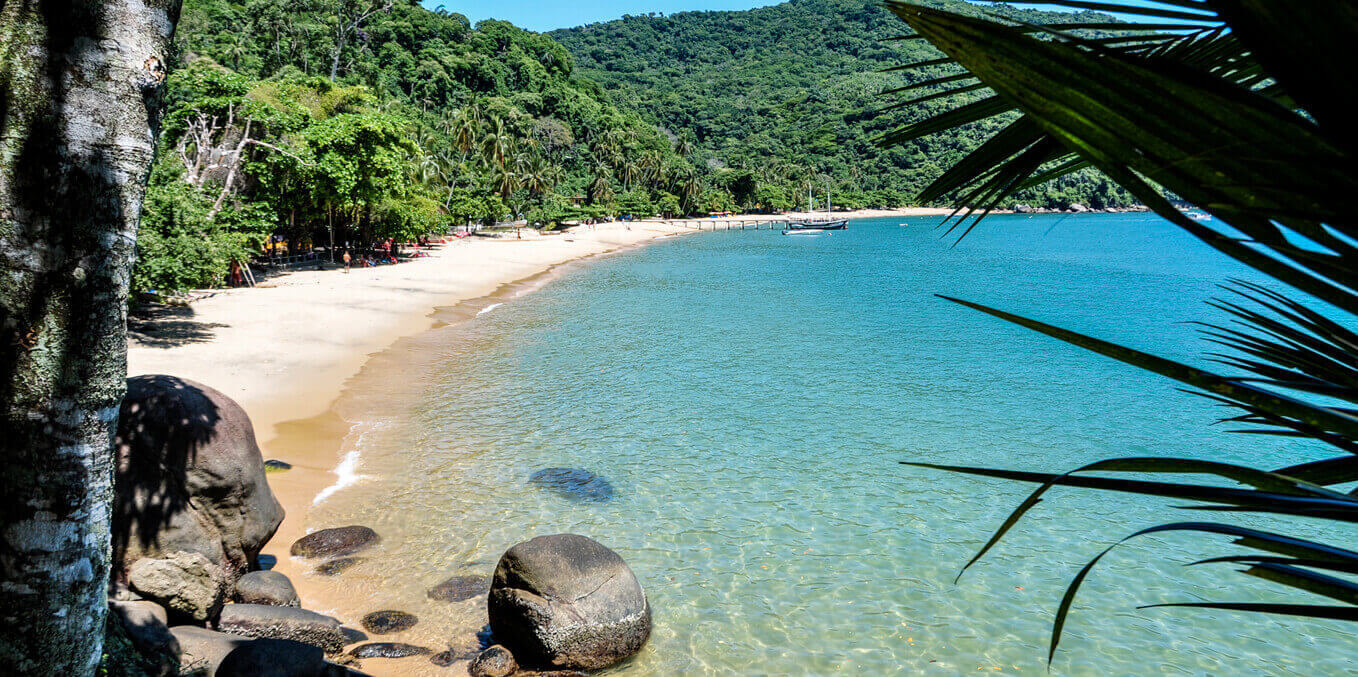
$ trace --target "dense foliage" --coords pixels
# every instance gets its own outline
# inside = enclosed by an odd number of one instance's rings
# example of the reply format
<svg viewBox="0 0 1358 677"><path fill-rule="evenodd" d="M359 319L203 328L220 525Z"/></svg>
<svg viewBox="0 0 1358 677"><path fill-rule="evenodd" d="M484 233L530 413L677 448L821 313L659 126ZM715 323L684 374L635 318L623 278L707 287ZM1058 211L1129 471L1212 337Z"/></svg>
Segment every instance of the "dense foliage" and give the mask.
<svg viewBox="0 0 1358 677"><path fill-rule="evenodd" d="M612 105L595 83L573 77L573 58L553 39L492 20L471 27L464 16L430 11L409 0L187 0L180 28L182 62L170 81L171 102L143 225L135 287L164 292L223 283L231 260L246 260L267 237L287 242L274 251L296 251L307 242L364 248L381 238L407 239L465 223L520 217L546 226L565 220L625 213L643 216L704 210L704 178L655 126Z"/></svg>
<svg viewBox="0 0 1358 677"><path fill-rule="evenodd" d="M641 111L647 118L680 136L694 150L693 157L732 185L753 174L758 197L778 206L805 202L808 180L820 188L825 174L836 184L835 201L845 206L903 206L946 169L999 128L999 121L986 121L901 145L881 149L876 141L884 133L943 109L942 104L925 102L879 114L882 93L925 81L932 70L883 72L906 63L935 59L939 54L925 42L888 40L906 33L897 19L877 0L794 0L783 4L741 12L691 12L665 16L638 16L551 33L574 54L578 72L602 83L620 104ZM1076 202L1098 207L1127 205L1133 201L1125 191L1093 172L1084 172L1018 195L1014 201L1061 208ZM1006 13L1034 22L1094 16L1007 9ZM931 3L974 14L979 8L954 0ZM737 190L737 202L747 197Z"/></svg>
<svg viewBox="0 0 1358 677"><path fill-rule="evenodd" d="M1355 62L1347 56L1358 36L1358 7L1350 3L1282 3L1206 0L1113 1L1104 5L1160 20L1117 29L1121 35L1095 40L1071 33L1072 26L1041 27L938 10L925 3L888 0L893 13L946 55L935 62L957 87L980 93L979 103L953 99L939 116L892 133L896 143L947 130L964 120L995 116L1009 124L927 190L938 195L961 189L986 206L1033 180L1082 166L1097 167L1182 231L1271 279L1269 286L1236 280L1224 286L1226 297L1211 302L1227 321L1202 324L1212 369L1179 363L968 301L961 304L1180 382L1230 409L1237 431L1306 439L1314 455L1253 467L1232 461L1253 456L1222 447L1206 458L1139 457L1106 459L1057 475L1044 468L1009 470L912 464L1039 484L966 566L985 556L1059 485L1164 497L1200 517L1144 527L1111 544L1074 576L1056 611L1049 653L1054 656L1077 593L1103 557L1127 540L1150 534L1183 534L1232 542L1237 550L1191 564L1227 564L1266 586L1235 589L1222 600L1157 601L1149 607L1190 607L1358 622L1358 555L1340 534L1358 520L1358 370L1358 298L1353 281L1358 259L1351 196L1358 187L1358 139L1352 124ZM1161 196L1164 188L1211 215L1195 220ZM1179 546L1160 546L1153 551L1176 557ZM1073 8L1089 5L1082 0L1050 0ZM1316 522L1335 528L1317 533ZM1143 591L1138 581L1119 582Z"/></svg>

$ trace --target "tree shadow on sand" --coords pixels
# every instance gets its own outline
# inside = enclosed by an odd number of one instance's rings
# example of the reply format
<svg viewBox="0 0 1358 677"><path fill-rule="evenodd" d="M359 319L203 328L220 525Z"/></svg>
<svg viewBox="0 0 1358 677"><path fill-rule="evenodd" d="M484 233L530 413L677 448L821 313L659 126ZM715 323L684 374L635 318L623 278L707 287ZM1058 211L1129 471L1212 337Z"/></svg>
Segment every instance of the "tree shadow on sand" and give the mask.
<svg viewBox="0 0 1358 677"><path fill-rule="evenodd" d="M204 322L194 319L195 313L191 306L181 305L148 304L140 307L129 313L128 322L128 338L141 345L154 348L167 349L189 344L207 342L215 338L215 329L227 326L223 324Z"/></svg>

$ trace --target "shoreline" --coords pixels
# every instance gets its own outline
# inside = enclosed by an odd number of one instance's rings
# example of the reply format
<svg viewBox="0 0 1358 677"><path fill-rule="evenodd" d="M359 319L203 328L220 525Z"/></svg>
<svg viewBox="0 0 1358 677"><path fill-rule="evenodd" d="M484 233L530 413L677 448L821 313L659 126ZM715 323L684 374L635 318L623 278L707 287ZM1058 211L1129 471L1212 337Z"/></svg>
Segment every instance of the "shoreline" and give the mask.
<svg viewBox="0 0 1358 677"><path fill-rule="evenodd" d="M237 401L250 417L263 457L291 463L292 469L268 474L271 488L287 515L263 553L277 558L274 568L290 578L307 608L337 616L348 625L357 626L333 580L309 574L310 564L289 557L289 545L307 533L309 514L320 499L362 478L352 471L357 460L345 444L360 424L341 417L339 406L361 374L379 356L432 329L466 321L546 284L573 265L698 230L656 221L598 224L540 236L466 239L445 244L425 258L371 269L298 271L264 281L255 288L217 290L174 319L152 321L129 337L129 375L164 373L203 382ZM848 211L848 218L943 215L946 209ZM374 675L411 674L414 661L376 661L364 667ZM782 219L788 215L735 215L706 221Z"/></svg>

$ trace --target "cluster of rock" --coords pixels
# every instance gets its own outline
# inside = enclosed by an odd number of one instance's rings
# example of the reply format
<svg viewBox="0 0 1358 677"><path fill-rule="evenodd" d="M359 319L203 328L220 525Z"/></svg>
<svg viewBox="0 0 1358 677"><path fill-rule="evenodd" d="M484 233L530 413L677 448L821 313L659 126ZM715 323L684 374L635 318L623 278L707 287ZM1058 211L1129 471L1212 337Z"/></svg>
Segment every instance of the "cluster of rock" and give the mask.
<svg viewBox="0 0 1358 677"><path fill-rule="evenodd" d="M574 534L545 535L511 547L500 560L492 578L459 574L429 589L429 599L458 603L485 595L492 638L474 646L442 651L400 642L368 640L366 632L344 627L338 619L304 609L291 580L277 571L261 570L259 553L278 528L284 513L265 480L266 469L246 413L226 396L200 384L166 375L131 378L119 426L114 565L110 581L110 634L134 649L138 663L147 674L322 676L356 674L357 660L423 657L437 667L465 664L472 677L523 675L563 677L616 664L637 652L649 638L652 612L638 580L622 558L596 541ZM349 526L312 532L291 545L291 556L316 562L315 574L335 575L363 559L359 555L381 541L379 534L364 526ZM360 624L369 635L388 635L410 630L420 619L400 610L380 610L365 615ZM553 486L584 482L589 500L606 500L612 489L594 478L558 473L542 479Z"/></svg>
<svg viewBox="0 0 1358 677"><path fill-rule="evenodd" d="M110 618L139 654L143 668L151 674L250 675L343 675L355 673L325 659L349 642L337 619L304 610L293 584L281 573L259 570L259 553L283 521L283 510L267 484L266 468L247 415L234 401L205 385L169 376L131 377L119 420L113 523L114 549L110 583Z"/></svg>

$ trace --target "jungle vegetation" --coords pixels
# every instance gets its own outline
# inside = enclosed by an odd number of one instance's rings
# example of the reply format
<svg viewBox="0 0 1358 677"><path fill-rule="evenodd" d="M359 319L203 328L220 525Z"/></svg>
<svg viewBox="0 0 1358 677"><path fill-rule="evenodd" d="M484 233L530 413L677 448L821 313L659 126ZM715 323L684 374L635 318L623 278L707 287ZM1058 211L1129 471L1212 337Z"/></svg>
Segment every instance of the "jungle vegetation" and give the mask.
<svg viewBox="0 0 1358 677"><path fill-rule="evenodd" d="M548 228L564 220L619 214L645 216L702 211L706 180L683 155L682 148L653 125L611 104L598 86L573 74L573 58L554 40L495 20L473 26L461 15L430 11L411 1L357 0L188 0L179 31L179 59L169 81L169 109L142 223L134 288L164 292L221 284L231 260L243 260L270 238L283 241L278 251L306 249L305 244L363 247L377 239L405 240L467 223L519 218Z"/></svg>
<svg viewBox="0 0 1358 677"><path fill-rule="evenodd" d="M716 176L742 177L749 189L734 196L745 208L765 203L781 208L805 204L808 180L820 192L827 178L834 187L834 202L849 208L912 205L921 190L1001 127L1002 120L982 120L884 148L876 142L883 134L946 109L949 102L925 98L908 107L882 101L883 92L932 95L941 89L928 81L943 67L927 63L917 70L898 67L937 56L926 42L897 40L904 32L899 21L878 0L795 0L749 11L642 15L550 33L575 57L576 72L602 84L614 100L681 138L696 162ZM1096 172L1082 171L1018 193L1008 203L1063 209L1076 202L1098 208L1133 205L1132 196ZM1058 20L1062 14L1005 8L1005 14L1033 24ZM973 16L981 11L977 6L955 0L928 3ZM1109 21L1105 16L1084 11L1078 21Z"/></svg>

